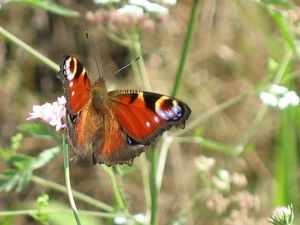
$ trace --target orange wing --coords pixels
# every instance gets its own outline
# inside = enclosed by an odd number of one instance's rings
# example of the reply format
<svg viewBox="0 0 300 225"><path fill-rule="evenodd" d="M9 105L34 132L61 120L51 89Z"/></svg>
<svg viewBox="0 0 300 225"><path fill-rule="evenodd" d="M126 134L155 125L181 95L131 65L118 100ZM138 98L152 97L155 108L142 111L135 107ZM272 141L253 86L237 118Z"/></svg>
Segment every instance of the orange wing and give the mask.
<svg viewBox="0 0 300 225"><path fill-rule="evenodd" d="M76 57L66 56L61 66L60 72L62 81L64 85L65 93L67 100L67 109L69 114L73 115L79 112L87 103L89 99L89 95L91 86L86 70L82 63L75 58Z"/></svg>
<svg viewBox="0 0 300 225"><path fill-rule="evenodd" d="M125 164L132 165L133 159L142 153L146 149L147 145L139 143L134 140L125 133L122 129L120 125L115 116L109 108L104 115L104 122L103 126L104 128L104 132L101 138L95 139L93 146L94 151L93 156L93 163L103 163L109 166L116 164Z"/></svg>

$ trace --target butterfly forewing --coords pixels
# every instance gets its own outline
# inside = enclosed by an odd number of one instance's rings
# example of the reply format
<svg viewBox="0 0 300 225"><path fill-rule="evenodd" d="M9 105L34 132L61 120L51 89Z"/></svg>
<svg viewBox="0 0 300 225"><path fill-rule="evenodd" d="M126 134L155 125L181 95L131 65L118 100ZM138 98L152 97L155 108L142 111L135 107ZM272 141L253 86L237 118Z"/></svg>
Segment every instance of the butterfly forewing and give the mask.
<svg viewBox="0 0 300 225"><path fill-rule="evenodd" d="M75 114L79 112L87 103L89 101L89 97L91 85L85 68L82 63L78 61L75 57L66 56L61 67L61 72L64 80L67 102L67 109L70 114Z"/></svg>

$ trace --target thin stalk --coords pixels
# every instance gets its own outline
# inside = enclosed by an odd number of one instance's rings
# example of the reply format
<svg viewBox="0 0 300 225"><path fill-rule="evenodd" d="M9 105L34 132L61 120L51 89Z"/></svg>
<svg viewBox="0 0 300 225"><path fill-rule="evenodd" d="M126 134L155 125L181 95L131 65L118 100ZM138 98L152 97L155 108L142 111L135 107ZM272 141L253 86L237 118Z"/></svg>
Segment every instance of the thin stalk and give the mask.
<svg viewBox="0 0 300 225"><path fill-rule="evenodd" d="M174 143L195 143L200 145L208 149L218 152L225 152L230 154L234 154L236 151L236 149L234 148L223 145L216 142L210 141L205 139L201 137L170 137Z"/></svg>
<svg viewBox="0 0 300 225"><path fill-rule="evenodd" d="M111 181L112 186L115 198L116 198L117 205L119 209L125 209L126 207L126 205L122 197L122 195L117 183L115 175L113 171L112 167L103 166L103 168L107 173L108 174Z"/></svg>
<svg viewBox="0 0 300 225"><path fill-rule="evenodd" d="M102 202L88 196L77 191L73 190L73 194L76 199L79 200L80 200L90 205L108 212L113 212L114 210L114 208ZM65 186L61 185L56 183L34 175L31 177L31 181L35 183L52 189L63 193L67 194L67 190Z"/></svg>
<svg viewBox="0 0 300 225"><path fill-rule="evenodd" d="M158 191L157 182L156 175L157 177L158 160L158 156L159 156L157 148L156 150L155 148L153 152L152 150L151 158L151 162L150 181L150 185L151 203L151 211L150 224L153 225L157 224L158 220L157 216L158 208L157 200L158 198Z"/></svg>
<svg viewBox="0 0 300 225"><path fill-rule="evenodd" d="M24 42L0 26L0 34L2 35L11 42L22 48L27 52L36 58L41 61L50 68L54 71L57 72L59 71L59 66L54 62L45 56L40 53Z"/></svg>
<svg viewBox="0 0 300 225"><path fill-rule="evenodd" d="M157 215L158 207L157 203L158 193L156 178L157 172L157 163L159 154L157 150L155 150L151 152L151 169L149 178L149 182L151 201L151 207L150 224L152 225L157 224ZM142 56L138 63L138 67L139 73L144 89L151 91L151 87L150 82L148 76L143 58ZM133 53L135 58L142 55L142 49L138 32L137 31L131 36L133 37L132 48ZM148 173L144 173L144 175L149 175ZM146 164L146 161L142 162Z"/></svg>
<svg viewBox="0 0 300 225"><path fill-rule="evenodd" d="M142 56L142 50L139 33L137 32L136 31L133 35L133 40L132 47L134 52L135 58L140 56L140 60L137 61L138 66L140 73L141 81L142 79L143 88L148 91L151 91L151 86L147 72L144 60Z"/></svg>
<svg viewBox="0 0 300 225"><path fill-rule="evenodd" d="M157 174L156 178L156 182L158 191L160 191L162 183L164 171L166 160L170 146L172 142L173 138L167 136L163 138L163 142L161 148L160 147L160 152L158 162Z"/></svg>
<svg viewBox="0 0 300 225"><path fill-rule="evenodd" d="M256 116L254 120L247 129L247 131L242 137L238 145L239 147L239 152L235 152L238 154L242 154L244 148L254 134L256 130L259 126L265 117L265 114L266 116L268 110L268 106L264 105L262 105ZM280 67L275 75L273 80L272 83L275 84L279 84L283 78L284 75L290 61L292 59L293 53L289 48L283 58L282 63L281 61Z"/></svg>
<svg viewBox="0 0 300 225"><path fill-rule="evenodd" d="M197 19L200 7L199 0L193 0L193 2L191 6L191 12L189 21L188 26L187 34L185 38L184 45L182 51L178 69L176 73L175 81L172 92L171 96L176 97L178 93L179 88L184 70L187 58L192 41L194 35L196 24Z"/></svg>
<svg viewBox="0 0 300 225"><path fill-rule="evenodd" d="M157 212L158 208L157 203L157 193L159 192L162 182L164 170L165 165L169 147L171 143L167 141L164 141L161 151L159 156L158 150L153 153L151 160L152 165L151 174L151 181L152 179L151 186L152 194L155 199L152 199L152 205L151 224L153 225L157 224ZM171 96L176 97L178 93L179 88L183 74L189 51L195 31L196 23L200 7L199 0L193 0L191 7L191 11L188 26L187 32L184 43L178 68L176 73L175 80ZM159 163L156 162L159 161Z"/></svg>
<svg viewBox="0 0 300 225"><path fill-rule="evenodd" d="M113 218L117 216L122 216L127 217L129 216L125 214L113 213L106 213L94 211L80 210L78 210L78 214L104 218ZM30 215L34 215L38 212L37 211L36 209L24 209L26 210L7 211L0 211L0 217L13 216ZM73 213L73 211L68 209L53 209L49 208L51 209L43 209L42 212L44 214L58 214Z"/></svg>
<svg viewBox="0 0 300 225"><path fill-rule="evenodd" d="M151 210L151 197L150 186L149 173L147 165L147 161L145 153L140 156L140 160L142 176L144 188L144 192L146 203L147 208L146 217L146 224L148 224L150 220L151 213L150 208Z"/></svg>
<svg viewBox="0 0 300 225"><path fill-rule="evenodd" d="M77 225L81 225L80 219L78 213L74 199L72 192L70 178L70 172L69 161L68 150L68 146L66 143L66 136L64 132L62 135L63 144L62 142L64 165L64 169L65 179L69 200Z"/></svg>
<svg viewBox="0 0 300 225"><path fill-rule="evenodd" d="M198 127L200 123L219 112L236 104L242 101L248 97L253 95L256 94L256 90L251 89L251 90L244 93L238 95L232 98L227 100L220 104L212 108L201 115L196 117L194 120L188 123L186 128L182 130L175 131L172 136L180 136Z"/></svg>
<svg viewBox="0 0 300 225"><path fill-rule="evenodd" d="M152 155L151 160L151 171L149 175L147 166L147 162L146 158L142 156L143 157L141 161L142 165L142 173L144 185L144 191L146 200L147 208L147 215L150 208L150 223L155 225L157 218L157 194L156 173L157 167L158 151L152 151L151 154ZM129 49L133 58L136 58L140 56L140 60L133 64L132 67L136 80L141 82L144 89L151 92L151 86L144 61L142 55L142 47L140 41L140 37L138 29L133 29L132 34L128 35L126 31L123 31L125 36L127 37L130 42L130 47Z"/></svg>
<svg viewBox="0 0 300 225"><path fill-rule="evenodd" d="M112 39L111 40L124 47L129 47L129 42L125 40L124 40L120 37L116 35L111 32L105 27L103 29L108 38Z"/></svg>

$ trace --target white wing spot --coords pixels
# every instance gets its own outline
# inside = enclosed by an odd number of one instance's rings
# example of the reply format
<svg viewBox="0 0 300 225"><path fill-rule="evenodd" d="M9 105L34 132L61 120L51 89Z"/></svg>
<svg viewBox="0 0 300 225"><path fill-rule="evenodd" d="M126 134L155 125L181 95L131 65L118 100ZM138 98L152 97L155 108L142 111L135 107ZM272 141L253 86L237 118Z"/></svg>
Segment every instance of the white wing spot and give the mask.
<svg viewBox="0 0 300 225"><path fill-rule="evenodd" d="M148 120L146 123L147 128L148 127L152 126L151 125L151 124Z"/></svg>
<svg viewBox="0 0 300 225"><path fill-rule="evenodd" d="M154 117L154 121L157 123L161 122L160 121L159 117L155 116Z"/></svg>
<svg viewBox="0 0 300 225"><path fill-rule="evenodd" d="M71 94L73 97L75 95L75 91L72 91Z"/></svg>
<svg viewBox="0 0 300 225"><path fill-rule="evenodd" d="M69 84L69 87L72 87L74 83L73 82L72 80Z"/></svg>

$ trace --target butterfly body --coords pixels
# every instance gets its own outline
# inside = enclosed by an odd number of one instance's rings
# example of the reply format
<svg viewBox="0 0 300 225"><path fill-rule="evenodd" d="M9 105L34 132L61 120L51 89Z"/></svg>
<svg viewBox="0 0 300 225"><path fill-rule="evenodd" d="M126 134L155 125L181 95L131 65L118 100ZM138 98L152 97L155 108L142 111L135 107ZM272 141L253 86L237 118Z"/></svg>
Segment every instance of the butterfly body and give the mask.
<svg viewBox="0 0 300 225"><path fill-rule="evenodd" d="M107 165L122 164L126 164L131 165L134 158L142 153L149 145L153 144L162 133L172 127L183 127L191 112L188 105L177 99L155 93L132 90L118 90L108 92L105 86L105 82L100 76L92 86L85 68L75 57L70 56L66 56L61 66L61 78L63 82L67 101L66 109L67 107L66 120L70 145L75 149L76 154L84 156L89 148L93 148L93 163L103 163Z"/></svg>

